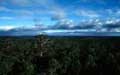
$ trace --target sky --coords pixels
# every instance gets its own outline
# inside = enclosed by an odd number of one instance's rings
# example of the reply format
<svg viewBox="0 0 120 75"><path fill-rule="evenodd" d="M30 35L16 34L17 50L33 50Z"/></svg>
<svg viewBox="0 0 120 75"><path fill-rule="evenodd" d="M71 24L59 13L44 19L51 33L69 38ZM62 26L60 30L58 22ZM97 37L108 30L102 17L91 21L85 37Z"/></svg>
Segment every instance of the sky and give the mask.
<svg viewBox="0 0 120 75"><path fill-rule="evenodd" d="M26 31L31 29L31 32L35 32L37 30L75 30L84 31L82 32L88 31L86 32L92 31L101 32L106 31L111 32L120 32L120 0L0 0L0 30L2 31L6 31L6 32L14 30L18 31L27 29L26 30Z"/></svg>

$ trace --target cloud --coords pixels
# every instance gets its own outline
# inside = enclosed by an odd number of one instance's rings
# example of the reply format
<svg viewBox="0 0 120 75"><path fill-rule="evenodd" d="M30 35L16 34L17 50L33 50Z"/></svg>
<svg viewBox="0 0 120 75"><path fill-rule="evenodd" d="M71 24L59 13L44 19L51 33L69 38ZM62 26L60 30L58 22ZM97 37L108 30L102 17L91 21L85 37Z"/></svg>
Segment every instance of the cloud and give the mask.
<svg viewBox="0 0 120 75"><path fill-rule="evenodd" d="M76 30L77 28L80 29L94 29L94 25L93 24L89 24L85 25L87 24L81 25L81 24L77 26L76 25Z"/></svg>
<svg viewBox="0 0 120 75"><path fill-rule="evenodd" d="M16 36L25 35L36 35L42 33L44 33L50 35L62 35L66 34L73 35L87 35L85 36L90 35L90 36L92 35L99 36L114 35L119 35L117 34L112 34L114 33L108 34L111 32L120 32L120 21L119 19L115 20L105 20L104 22L98 19L94 20L92 20L92 19L87 22L88 21L85 21L82 23L75 24L72 20L66 19L64 19L59 21L52 27L46 26L43 24L36 25L31 27L25 27L27 26L22 27L6 26L0 26L0 30L3 30L5 31L3 35L6 35L4 34L9 35L7 34L12 35L18 35ZM101 24L101 21L103 25L100 25L101 27L102 28L98 30L98 28L96 28L97 24L98 26L100 22ZM101 32L102 33L97 33L97 32ZM1 34L1 31L0 32Z"/></svg>
<svg viewBox="0 0 120 75"><path fill-rule="evenodd" d="M0 30L7 31L8 31L15 28L15 26L11 26L7 25L9 26L0 26Z"/></svg>
<svg viewBox="0 0 120 75"><path fill-rule="evenodd" d="M107 14L113 14L113 9L106 9L105 12L106 10ZM102 12L103 12L103 11L102 10Z"/></svg>
<svg viewBox="0 0 120 75"><path fill-rule="evenodd" d="M103 27L104 27L108 29L113 29L120 28L120 19L116 19L118 20L107 20L104 25Z"/></svg>
<svg viewBox="0 0 120 75"><path fill-rule="evenodd" d="M11 0L10 3L11 3L18 6L28 6L32 4L32 0Z"/></svg>
<svg viewBox="0 0 120 75"><path fill-rule="evenodd" d="M51 19L51 21L57 22L54 26L54 27L51 26L49 29L53 28L55 29L85 29L85 30L103 28L103 30L109 27L104 27L104 23L107 26L106 24L114 24L112 23L116 24L116 21L120 21L118 20L107 20L105 19L108 18L114 18L116 19L116 17L120 17L120 10L118 9L105 9L104 12L102 8L102 10L92 10L91 8L85 9L86 8L81 9L72 7L68 8L65 6L65 8L62 8L60 3L56 3L56 0L3 0L5 1L9 1L7 2L8 4L11 3L13 8L15 6L17 7L13 9L12 9L2 6L0 6L0 11L10 12L8 13L13 14L14 14L14 17L10 17L6 15L7 16L0 17L0 19L4 19L8 20L16 18L23 19L31 19L38 18L40 17L41 19L44 18L44 16ZM80 18L80 19L77 20L81 20L81 18L87 19L86 20L86 21L82 23L81 22L79 23L73 22L73 20L69 20L68 18L70 17L71 18L76 18L76 16ZM48 30L48 27L45 26L47 25L41 24L36 26L32 29L45 29L47 28ZM106 22L98 20L102 17L102 19L106 20L106 21L104 21ZM99 2L101 1L94 0L91 1L94 2ZM86 2L90 2L90 0L85 0ZM103 0L102 1L104 2ZM70 9L71 8L73 9ZM71 12L68 12L69 11ZM42 15L42 18L41 17ZM110 28L110 25L109 26Z"/></svg>
<svg viewBox="0 0 120 75"><path fill-rule="evenodd" d="M66 13L64 11L60 10L55 10L51 13L52 15L51 20L59 20L67 18L66 17ZM59 12L59 13L58 14L58 12Z"/></svg>
<svg viewBox="0 0 120 75"><path fill-rule="evenodd" d="M6 7L2 6L0 6L0 11L7 12L12 11Z"/></svg>
<svg viewBox="0 0 120 75"><path fill-rule="evenodd" d="M84 17L93 18L97 18L101 16L95 11L91 10L76 10L75 13L76 15Z"/></svg>
<svg viewBox="0 0 120 75"><path fill-rule="evenodd" d="M108 18L115 18L120 17L120 9L118 8L114 8L116 9L106 9L103 11L101 11L102 14L100 15L105 16Z"/></svg>
<svg viewBox="0 0 120 75"><path fill-rule="evenodd" d="M32 29L37 30L42 30L49 29L49 27L41 23L42 24L35 24L32 28Z"/></svg>
<svg viewBox="0 0 120 75"><path fill-rule="evenodd" d="M117 9L116 15L120 17L120 8L118 11Z"/></svg>
<svg viewBox="0 0 120 75"><path fill-rule="evenodd" d="M35 13L30 10L20 9L21 10L15 9L17 10L11 10L11 13L13 13L20 16L33 16L34 14Z"/></svg>
<svg viewBox="0 0 120 75"><path fill-rule="evenodd" d="M29 10L22 9L20 10L14 10L10 13L17 15L14 17L18 18L23 19L33 19L34 12L33 12Z"/></svg>
<svg viewBox="0 0 120 75"><path fill-rule="evenodd" d="M78 23L76 28L83 29L89 29L87 30L91 29L95 29L96 25L98 25L98 19L88 19L90 20L86 20Z"/></svg>
<svg viewBox="0 0 120 75"><path fill-rule="evenodd" d="M56 23L52 29L69 29L67 30L72 29L80 29L80 30L84 29L85 30L94 29L95 25L97 24L95 20L93 22L93 20L81 22L79 23L74 23L73 20L67 19L64 19L60 20Z"/></svg>
<svg viewBox="0 0 120 75"><path fill-rule="evenodd" d="M22 16L26 17L24 16L30 16L34 15L34 12L30 10L24 9L10 9L4 6L0 6L0 12L6 12L12 14L13 14L20 17ZM4 17L3 16L3 18L4 18Z"/></svg>
<svg viewBox="0 0 120 75"><path fill-rule="evenodd" d="M14 17L2 16L1 18L0 16L0 20L11 20L16 19Z"/></svg>
<svg viewBox="0 0 120 75"><path fill-rule="evenodd" d="M50 28L53 29L67 29L68 30L73 29L77 29L84 30L82 29L87 30L89 30L87 31L92 30L96 30L96 32L102 32L109 31L109 29L113 30L117 28L120 28L120 19L117 19L113 20L115 19L107 20L108 19L104 20L100 20L99 18L97 19L92 19L86 20L82 22L78 23L77 24L72 21L73 20L65 19L60 20L52 27Z"/></svg>
<svg viewBox="0 0 120 75"><path fill-rule="evenodd" d="M13 10L14 9L9 9L9 11L6 12L10 12L10 13L18 15L19 17L24 16L28 17L26 16L41 15L39 16L43 15L50 15L51 16L51 20L57 20L62 19L66 17L66 13L63 8L60 7L59 4L56 3L55 0L11 0L7 2L11 3L13 6L20 7L26 7L31 9L29 9L23 8L18 10L17 8ZM32 8L36 7L35 8L35 9ZM6 9L8 10L8 8Z"/></svg>
<svg viewBox="0 0 120 75"><path fill-rule="evenodd" d="M62 19L60 20L54 25L53 29L70 29L74 28L75 25L73 21L68 19Z"/></svg>
<svg viewBox="0 0 120 75"><path fill-rule="evenodd" d="M14 5L16 6L25 7L36 7L34 6L44 7L48 9L49 8L53 8L55 3L54 2L56 1L52 0L10 0L9 2Z"/></svg>
<svg viewBox="0 0 120 75"><path fill-rule="evenodd" d="M52 15L51 16L51 20L58 20L65 19L67 15L67 14L64 8L62 8L59 4L54 1L56 0L44 0L42 1L36 0L36 4L39 4L46 8L48 11L47 12L45 11L44 13ZM42 11L44 11L43 9Z"/></svg>
<svg viewBox="0 0 120 75"><path fill-rule="evenodd" d="M120 32L120 28L116 28L115 30L114 28L114 32Z"/></svg>
<svg viewBox="0 0 120 75"><path fill-rule="evenodd" d="M114 21L112 20L108 20L104 23L107 24L114 24Z"/></svg>
<svg viewBox="0 0 120 75"><path fill-rule="evenodd" d="M110 18L119 18L120 16L120 10L116 8L117 9L110 9L96 10L82 9L76 9L76 11L74 11L74 14L80 17L86 17L88 19L92 19L101 18L105 19ZM103 10L104 10L104 11L103 12Z"/></svg>
<svg viewBox="0 0 120 75"><path fill-rule="evenodd" d="M30 10L24 9L10 9L6 7L1 6L0 8L0 12L4 12L12 14L14 14L14 16L10 17L6 16L8 15L0 17L0 19L4 19L8 20L16 18L29 19L33 18L31 19L33 19L34 12Z"/></svg>
<svg viewBox="0 0 120 75"><path fill-rule="evenodd" d="M17 17L25 19L31 19L35 17L37 15L42 16L46 16L46 15L50 17L52 21L60 20L61 19L65 19L68 13L66 13L66 11L62 8L59 6L60 5L56 3L55 0L10 0L6 3L12 4L14 6L18 8L14 9L10 9L6 7L0 7L0 11L2 11L12 14L14 14L14 17L19 18ZM22 9L17 9L20 7L21 8L22 6ZM30 8L31 9L28 9L26 8ZM36 7L35 8L35 9L32 8ZM6 2L5 0L4 2ZM25 8L23 8L24 6ZM42 8L44 9L41 9Z"/></svg>

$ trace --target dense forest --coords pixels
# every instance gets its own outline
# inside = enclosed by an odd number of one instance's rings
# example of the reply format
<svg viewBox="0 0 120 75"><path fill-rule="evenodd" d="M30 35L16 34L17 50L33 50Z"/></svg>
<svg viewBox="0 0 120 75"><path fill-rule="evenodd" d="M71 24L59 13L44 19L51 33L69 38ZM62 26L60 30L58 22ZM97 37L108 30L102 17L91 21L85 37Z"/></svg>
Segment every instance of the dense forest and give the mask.
<svg viewBox="0 0 120 75"><path fill-rule="evenodd" d="M42 35L41 36L29 37L0 37L0 75L120 75L120 38L115 37L113 38L104 38L84 37L50 37Z"/></svg>

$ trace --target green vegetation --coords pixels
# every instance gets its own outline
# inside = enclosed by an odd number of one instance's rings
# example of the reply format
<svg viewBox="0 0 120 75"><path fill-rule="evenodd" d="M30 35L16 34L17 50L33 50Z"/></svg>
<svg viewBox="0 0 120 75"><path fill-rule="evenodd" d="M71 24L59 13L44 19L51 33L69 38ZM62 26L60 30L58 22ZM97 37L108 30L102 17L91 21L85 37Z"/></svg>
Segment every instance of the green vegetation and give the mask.
<svg viewBox="0 0 120 75"><path fill-rule="evenodd" d="M45 75L89 75L87 74L94 75L119 75L120 73L120 38L75 38L64 37L64 38L57 37L37 36L38 37L27 38L23 38L5 37L1 37L0 40L0 75Z"/></svg>

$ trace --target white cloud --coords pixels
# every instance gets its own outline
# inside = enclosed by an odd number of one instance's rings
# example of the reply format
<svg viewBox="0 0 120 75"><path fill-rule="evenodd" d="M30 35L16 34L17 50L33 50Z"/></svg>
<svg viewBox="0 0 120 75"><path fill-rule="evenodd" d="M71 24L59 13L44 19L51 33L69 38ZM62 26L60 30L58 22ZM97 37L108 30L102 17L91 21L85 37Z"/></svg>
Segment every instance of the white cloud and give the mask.
<svg viewBox="0 0 120 75"><path fill-rule="evenodd" d="M55 28L58 29L69 29L74 28L75 24L73 21L73 20L66 19L62 19L60 20L55 24Z"/></svg>
<svg viewBox="0 0 120 75"><path fill-rule="evenodd" d="M118 24L119 23L120 25L120 19L114 18L108 18L110 19L105 19L107 20L103 23L106 24Z"/></svg>
<svg viewBox="0 0 120 75"><path fill-rule="evenodd" d="M19 15L20 16L24 15L23 16L29 15L27 16L38 15L45 15L43 14L47 15L51 15L52 19L62 19L66 17L66 13L63 8L60 7L59 4L56 3L55 0L10 0L9 2L18 7L18 6L23 7L27 7L25 6L29 7L33 7L31 8L35 7L36 9L27 10L25 9L18 9L20 10L17 9L11 10L11 13L14 13ZM39 9L42 8L44 8L44 11L43 9ZM38 8L39 6L40 8Z"/></svg>
<svg viewBox="0 0 120 75"><path fill-rule="evenodd" d="M108 20L107 19L106 24L113 24L115 22L112 20Z"/></svg>
<svg viewBox="0 0 120 75"><path fill-rule="evenodd" d="M9 26L0 26L0 30L8 31L15 28L15 26L11 26L7 25Z"/></svg>
<svg viewBox="0 0 120 75"><path fill-rule="evenodd" d="M95 11L91 10L76 10L75 14L79 16L81 16L91 18L97 18L101 16Z"/></svg>
<svg viewBox="0 0 120 75"><path fill-rule="evenodd" d="M0 20L11 20L16 18L12 17L2 16L1 18L0 16Z"/></svg>

